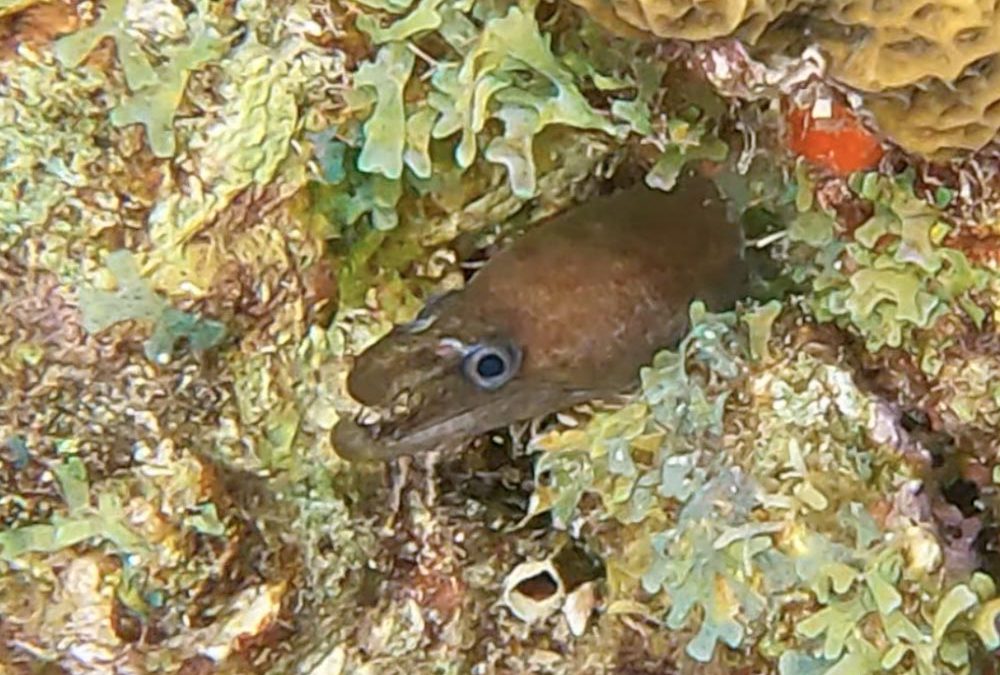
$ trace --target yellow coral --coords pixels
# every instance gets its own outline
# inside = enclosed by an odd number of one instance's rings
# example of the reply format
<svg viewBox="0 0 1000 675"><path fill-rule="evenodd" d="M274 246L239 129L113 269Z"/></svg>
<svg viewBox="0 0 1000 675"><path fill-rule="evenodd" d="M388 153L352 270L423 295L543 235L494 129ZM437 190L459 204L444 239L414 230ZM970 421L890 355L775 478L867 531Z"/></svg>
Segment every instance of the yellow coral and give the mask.
<svg viewBox="0 0 1000 675"><path fill-rule="evenodd" d="M841 32L841 37L823 36L823 46L831 55L835 76L862 90L875 91L915 84L926 78L954 81L975 61L997 54L1000 43L1000 8L989 0L836 0L828 6L828 15L832 21L860 32L860 39L847 31Z"/></svg>
<svg viewBox="0 0 1000 675"><path fill-rule="evenodd" d="M626 26L662 37L701 40L733 35L754 42L783 15L794 13L807 17L809 33L828 55L831 76L863 92L884 131L908 150L927 155L949 154L955 150L977 150L994 138L1000 128L1000 21L1000 8L985 0L829 0L818 5L797 0L712 0L703 3L690 0L573 0L610 29L623 34Z"/></svg>
<svg viewBox="0 0 1000 675"><path fill-rule="evenodd" d="M613 0L614 13L627 23L662 37L673 37L694 40L713 39L738 32L742 38L755 39L769 23L786 10L789 4L786 0L711 0L704 2L692 2L688 0ZM589 7L592 3L585 0L578 0L582 6Z"/></svg>
<svg viewBox="0 0 1000 675"><path fill-rule="evenodd" d="M933 81L924 88L911 88L903 98L894 95L868 97L867 104L876 116L882 129L898 143L909 150L929 155L949 154L957 150L977 150L995 138L1000 127L1000 53L973 68L953 82Z"/></svg>

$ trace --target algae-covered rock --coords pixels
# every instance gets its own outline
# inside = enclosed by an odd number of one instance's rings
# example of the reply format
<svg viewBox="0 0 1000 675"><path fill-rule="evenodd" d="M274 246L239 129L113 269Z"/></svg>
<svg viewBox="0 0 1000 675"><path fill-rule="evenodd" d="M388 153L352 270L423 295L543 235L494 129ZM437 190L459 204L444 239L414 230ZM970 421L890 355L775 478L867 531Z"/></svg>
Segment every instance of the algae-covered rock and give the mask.
<svg viewBox="0 0 1000 675"><path fill-rule="evenodd" d="M567 3L502 0L164 2L155 0L71 3L76 16L47 40L20 40L35 20L26 2L0 2L0 224L0 669L14 672L121 673L621 673L625 672L974 673L997 648L996 476L995 279L989 256L972 255L946 202L971 199L957 187L915 185L912 173L871 172L836 180L784 164L772 109L723 99L688 61L690 49L644 41L628 25L697 40L732 34L758 38L791 4L599 5L590 9L627 27L616 37ZM348 464L334 452L329 432L356 407L343 386L354 355L440 292L455 288L509 239L579 201L638 181L670 190L683 168L695 166L719 179L754 248L778 269L775 287L720 315L693 304L691 333L642 369L636 391L482 438L449 456L370 466ZM935 8L821 5L813 18L869 29L852 63L821 33L836 75L861 87L911 87L926 72L950 84L993 47L990 7L957 7L928 24ZM988 102L970 120L947 122L957 136L989 116ZM941 59L903 59L922 47L916 30ZM912 116L931 148L935 122ZM938 83L919 83L927 98L935 99Z"/></svg>
<svg viewBox="0 0 1000 675"><path fill-rule="evenodd" d="M661 614L664 627L686 633L686 653L694 660L735 664L762 659L780 672L870 672L897 665L908 653L916 672L963 672L973 653L965 638L980 612L990 612L996 586L985 574L939 587L941 556L925 552L945 546L943 535L911 499L917 478L898 444L886 443L879 431L880 403L857 389L848 370L802 353L788 352L765 367L749 367L743 345L732 342L734 324L696 315L692 335L671 360L664 352L646 374L641 405L596 416L585 428L540 437L538 471L552 476L534 503L537 510L561 509L557 524L575 516L563 508L561 494L595 494L602 500L579 513L584 529L611 516L617 526L602 525L593 535L608 564L609 605L630 613ZM711 375L691 376L694 366L703 364ZM736 651L717 653L723 643Z"/></svg>

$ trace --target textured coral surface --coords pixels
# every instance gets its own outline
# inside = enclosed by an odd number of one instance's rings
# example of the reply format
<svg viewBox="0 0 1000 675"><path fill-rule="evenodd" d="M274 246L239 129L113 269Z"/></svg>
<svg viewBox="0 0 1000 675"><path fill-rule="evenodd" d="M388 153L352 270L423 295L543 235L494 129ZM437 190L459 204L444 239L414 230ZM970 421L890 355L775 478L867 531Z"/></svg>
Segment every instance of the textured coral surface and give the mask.
<svg viewBox="0 0 1000 675"><path fill-rule="evenodd" d="M730 43L706 47L650 44L628 25L699 40L732 33L755 39L790 6L770 4L601 4L590 10L622 28L617 38L572 4L510 0L313 0L0 2L0 633L0 671L15 673L313 673L782 673L986 673L999 647L1000 341L997 336L996 158L940 167L885 149L805 59L769 69ZM449 453L376 465L347 463L334 452L330 431L357 407L344 390L353 357L442 291L456 288L510 238L580 201L640 180L667 191L693 165L716 179L761 266L753 297L718 315L692 304L689 336L642 368L639 385L617 401L597 402L487 435ZM996 45L991 9L969 3L947 9L877 5L826 7L823 18L869 31L838 67L854 83L911 87L928 73L942 79L919 90L932 100L945 81L990 92L990 78L970 78L968 67ZM889 64L944 34L953 47L900 69ZM933 118L906 113L932 137L950 108ZM953 128L990 127L984 106Z"/></svg>
<svg viewBox="0 0 1000 675"><path fill-rule="evenodd" d="M760 40L776 45L807 27L807 35L817 42L829 59L830 74L838 80L865 93L881 128L908 150L931 155L980 148L992 140L1000 129L1000 82L994 74L1000 46L1000 9L990 0L963 2L912 0L827 0L811 3L780 0L692 2L671 0L575 0L611 29L621 31L630 27L661 37L706 40L734 35L752 42ZM779 35L774 39L764 35L769 29Z"/></svg>

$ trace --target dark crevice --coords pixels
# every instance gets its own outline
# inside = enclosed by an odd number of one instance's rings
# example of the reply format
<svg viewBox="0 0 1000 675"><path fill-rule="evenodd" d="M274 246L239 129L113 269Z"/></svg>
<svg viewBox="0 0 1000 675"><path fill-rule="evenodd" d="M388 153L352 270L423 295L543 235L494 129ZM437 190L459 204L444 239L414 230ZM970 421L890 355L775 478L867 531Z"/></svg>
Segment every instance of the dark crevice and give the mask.
<svg viewBox="0 0 1000 675"><path fill-rule="evenodd" d="M979 496L979 489L977 485L971 481L963 479L957 479L947 484L942 487L942 494L947 501L958 508L964 517L971 517L979 514L983 511L978 504Z"/></svg>

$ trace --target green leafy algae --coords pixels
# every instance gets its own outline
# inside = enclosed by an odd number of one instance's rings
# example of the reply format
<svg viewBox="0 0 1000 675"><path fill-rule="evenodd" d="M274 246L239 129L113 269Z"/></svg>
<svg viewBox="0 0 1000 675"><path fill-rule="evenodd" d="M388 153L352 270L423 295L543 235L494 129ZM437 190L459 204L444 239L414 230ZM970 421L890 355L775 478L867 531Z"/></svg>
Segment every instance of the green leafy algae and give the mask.
<svg viewBox="0 0 1000 675"><path fill-rule="evenodd" d="M751 308L745 318L747 334L740 333L734 314L712 315L693 305L691 332L676 351L661 351L642 373L643 388L639 400L615 412L600 412L583 428L551 433L536 440L538 482L531 513L551 510L556 524L601 522L599 538L609 569L610 603L633 603L645 592L645 611L662 612L664 628L688 635L686 653L698 662L718 659L719 643L744 653L748 648L777 665L781 674L881 672L910 658L914 673L964 672L972 651L966 636L977 625L985 643L994 639L982 617L996 615L995 587L983 574L952 582L942 595L937 589L942 546L930 525L904 509L887 519L873 519L868 506L882 500L903 504L915 478L893 448L876 439L874 430L879 413L875 400L858 390L849 371L798 352L770 349L770 360L757 359L778 307ZM600 500L580 512L586 493Z"/></svg>
<svg viewBox="0 0 1000 675"><path fill-rule="evenodd" d="M77 456L70 456L56 466L53 471L60 486L63 498L71 514L79 513L90 504L90 488L86 468L82 461Z"/></svg>
<svg viewBox="0 0 1000 675"><path fill-rule="evenodd" d="M92 506L86 470L81 460L71 456L53 468L59 482L68 511L67 515L53 515L51 522L22 526L0 531L0 558L11 564L29 553L52 553L94 538L105 539L123 553L140 553L145 551L146 544L127 526L120 497L112 493L100 493L96 507Z"/></svg>
<svg viewBox="0 0 1000 675"><path fill-rule="evenodd" d="M672 119L668 125L668 133L669 145L662 153L646 176L646 183L651 187L662 190L672 190L684 166L690 161L703 159L720 162L728 156L729 148L724 142L712 135L708 125L711 120L701 115L699 111L686 111L686 115Z"/></svg>
<svg viewBox="0 0 1000 675"><path fill-rule="evenodd" d="M116 42L116 52L128 85L131 90L136 91L153 85L157 79L157 75L149 59L143 51L140 41L126 31L126 0L107 0L101 15L95 23L57 41L54 49L57 59L64 65L75 68L80 65L102 40L110 38Z"/></svg>
<svg viewBox="0 0 1000 675"><path fill-rule="evenodd" d="M513 195L523 200L539 195L537 141L551 127L598 131L618 139L633 131L650 132L650 105L664 69L636 63L635 48L620 40L609 50L605 37L585 21L580 36L564 44L565 38L543 31L534 16L534 3L471 3L452 0L423 0L408 13L385 28L367 14L359 18L359 27L381 46L373 59L359 66L353 83L366 96L355 96L359 109L368 109L357 169L393 182L413 183L447 168L434 163L435 147L450 147L454 163L461 171L472 167L477 157L505 168ZM610 91L634 89L638 95L630 98L613 97L603 109L590 103L581 91L591 81ZM452 51L431 59L419 46L425 44L437 55L441 51L434 37L444 41ZM372 211L376 226L384 229L399 224L378 211ZM705 146L693 134L686 145L695 155ZM581 55L581 41L600 54L590 60ZM403 5L381 8L396 14L405 10ZM418 69L425 70L418 83L413 76ZM423 90L426 96L405 96ZM615 124L611 118L621 119L625 124Z"/></svg>
<svg viewBox="0 0 1000 675"><path fill-rule="evenodd" d="M364 125L365 140L357 164L360 170L371 173L379 173L390 180L398 180L402 174L405 137L400 131L407 126L403 104L403 91L412 71L415 59L414 55L402 43L393 43L381 49L374 62L363 64L355 75L355 84L360 87L369 86L375 88L375 106L371 116Z"/></svg>
<svg viewBox="0 0 1000 675"><path fill-rule="evenodd" d="M188 519L187 523L189 527L201 533L217 536L225 535L225 527L219 518L217 508L213 503L209 502L201 505L197 508L197 512Z"/></svg>
<svg viewBox="0 0 1000 675"><path fill-rule="evenodd" d="M883 346L901 347L915 329L927 329L957 306L979 323L984 312L974 304L971 293L984 289L988 278L985 270L973 266L960 251L942 246L941 241L947 229L936 209L914 196L912 189L904 181L869 174L857 176L852 185L858 195L873 202L874 214L855 231L853 241L845 242L834 236L833 218L806 202L799 205L808 207L797 215L788 230L790 240L816 249L809 267L792 269L800 280L811 279L813 291L805 302L818 319L850 326L864 337L868 349L874 351Z"/></svg>
<svg viewBox="0 0 1000 675"><path fill-rule="evenodd" d="M549 124L562 124L581 129L596 129L611 133L615 131L613 125L590 106L579 90L570 73L556 58L540 32L534 16L513 5L505 15L490 17L472 48L467 51L458 71L438 69L431 83L440 92L449 96L431 99L438 104L448 101L450 105L439 107L440 116L433 130L434 138L444 138L460 130L461 138L456 150L456 161L460 167L470 166L476 155L475 135L482 130L489 118L488 109L495 95L497 103L525 107L533 110L540 118L531 133L536 133ZM533 87L512 87L514 73L525 67L539 78Z"/></svg>
<svg viewBox="0 0 1000 675"><path fill-rule="evenodd" d="M78 67L100 41L109 37L115 40L118 55L131 96L111 110L110 120L118 127L139 123L144 126L151 149L157 157L172 157L177 150L173 126L175 117L184 95L191 72L217 60L228 48L228 44L206 20L209 6L205 1L197 3L197 9L189 19L189 42L167 47L162 55L163 65L153 67L140 44L128 31L129 22L125 14L127 4L125 0L109 0L97 22L59 40L55 48L57 57L65 66Z"/></svg>
<svg viewBox="0 0 1000 675"><path fill-rule="evenodd" d="M325 151L328 159L334 159L334 164L328 168L324 165L324 171L337 179L312 183L311 188L315 211L324 218L328 228L324 233L330 238L339 238L352 229L364 215L369 214L375 231L392 230L398 223L398 216L393 203L387 211L375 203L374 193L376 178L363 176L355 167L355 160L359 154L358 150L339 139L325 142Z"/></svg>
<svg viewBox="0 0 1000 675"><path fill-rule="evenodd" d="M751 357L756 361L768 361L772 357L768 343L771 336L773 326L781 311L782 307L781 303L777 301L772 301L758 308L756 308L742 317L748 328L748 345Z"/></svg>
<svg viewBox="0 0 1000 675"><path fill-rule="evenodd" d="M226 334L225 327L219 322L198 317L169 306L166 300L156 293L141 276L131 252L120 250L107 255L106 265L117 281L117 291L110 292L93 288L82 288L79 293L84 329L93 334L124 321L136 320L154 323L153 332L145 344L146 357L160 364L170 360L179 340L186 339L191 349L201 352L220 344Z"/></svg>
<svg viewBox="0 0 1000 675"><path fill-rule="evenodd" d="M687 623L696 607L702 608L702 621L697 633L687 646L687 654L699 661L711 660L718 641L736 649L742 644L746 633L745 622L757 620L765 609L764 599L752 588L752 581L741 572L772 546L768 537L756 536L753 527L720 543L727 523L743 521L754 504L753 489L738 473L723 473L704 485L678 515L678 528L669 534L655 535L651 541L654 551L653 561L642 578L643 590L654 594L662 588L670 597L671 605L665 621L666 628L679 629ZM719 511L721 503L729 505L725 514Z"/></svg>
<svg viewBox="0 0 1000 675"><path fill-rule="evenodd" d="M444 0L422 0L405 18L395 22L385 29L379 26L375 18L369 15L363 15L358 18L357 25L359 29L368 34L375 43L383 43L393 41L402 41L421 33L437 29L441 25L442 19L438 9Z"/></svg>

